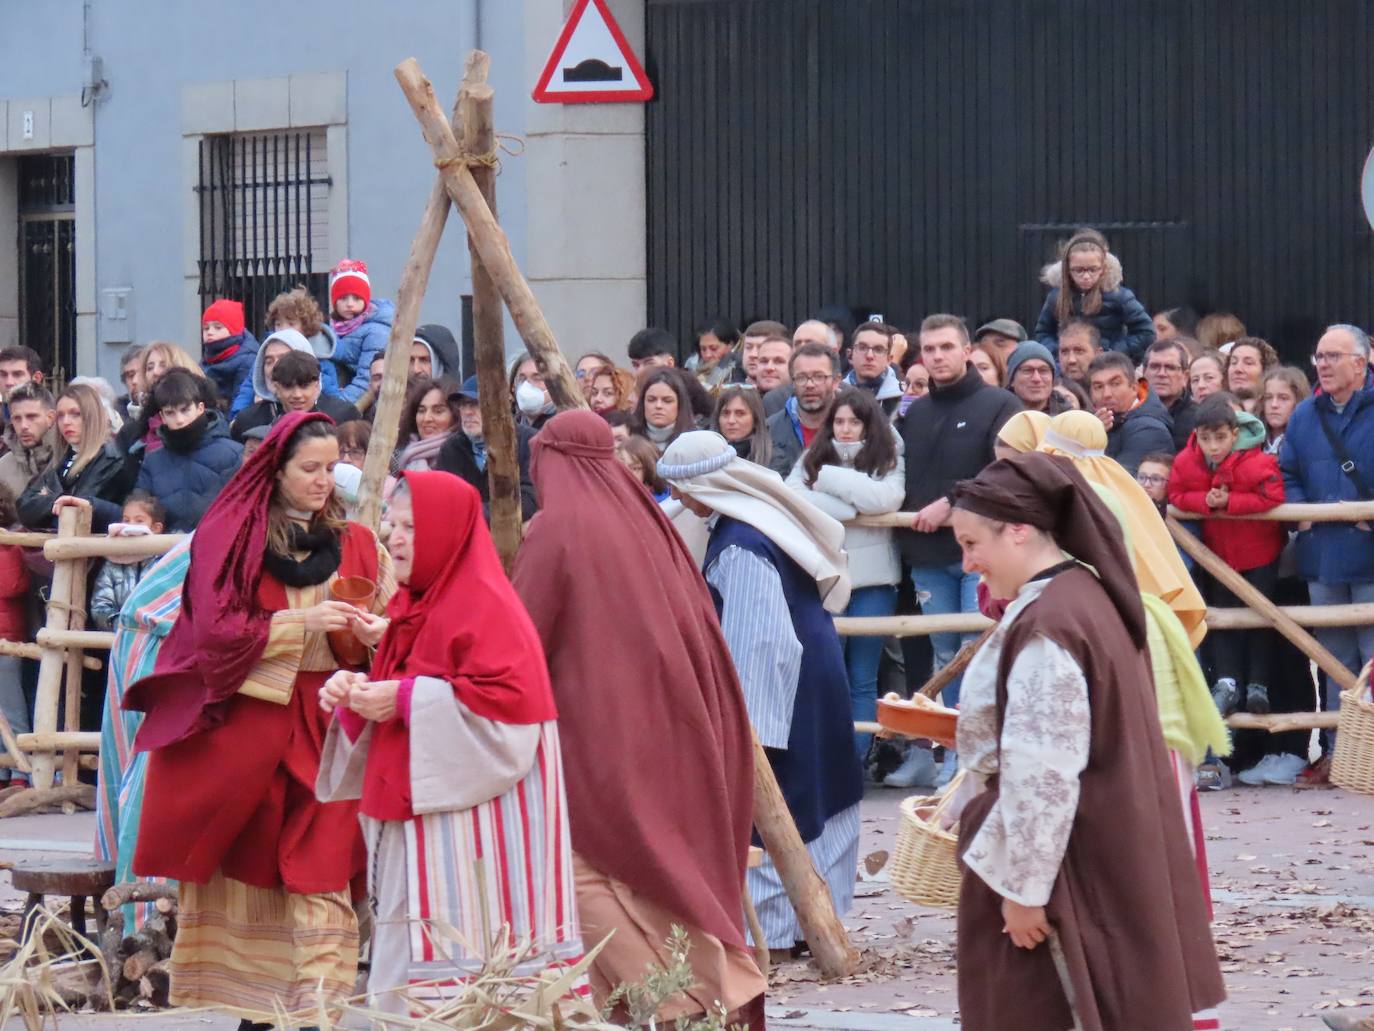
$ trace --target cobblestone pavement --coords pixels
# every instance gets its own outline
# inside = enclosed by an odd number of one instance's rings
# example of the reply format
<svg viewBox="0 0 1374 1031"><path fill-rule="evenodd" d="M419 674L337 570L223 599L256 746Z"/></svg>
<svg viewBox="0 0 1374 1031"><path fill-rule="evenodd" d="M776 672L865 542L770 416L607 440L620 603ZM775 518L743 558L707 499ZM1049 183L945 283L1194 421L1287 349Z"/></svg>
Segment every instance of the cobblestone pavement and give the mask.
<svg viewBox="0 0 1374 1031"><path fill-rule="evenodd" d="M1248 1031L1320 1028L1324 1011L1365 1006L1374 1016L1374 799L1330 788L1303 789L1270 787L1204 794L1202 801L1216 911L1214 930L1230 996L1222 1011L1223 1027ZM953 954L953 914L911 905L893 893L882 870L859 886L854 911L846 922L866 959L863 972L845 981L825 984L810 964L794 963L775 968L770 991L769 1027L821 1031L942 1031L958 1027ZM89 814L73 817L29 817L0 823L0 858L12 858L12 844L78 849L91 839ZM180 1028L231 1031L238 1022L201 1012L137 1017L64 1016L59 1027L136 1031ZM892 850L903 792L873 787L863 803L863 856ZM5 879L0 905L13 909L19 901Z"/></svg>

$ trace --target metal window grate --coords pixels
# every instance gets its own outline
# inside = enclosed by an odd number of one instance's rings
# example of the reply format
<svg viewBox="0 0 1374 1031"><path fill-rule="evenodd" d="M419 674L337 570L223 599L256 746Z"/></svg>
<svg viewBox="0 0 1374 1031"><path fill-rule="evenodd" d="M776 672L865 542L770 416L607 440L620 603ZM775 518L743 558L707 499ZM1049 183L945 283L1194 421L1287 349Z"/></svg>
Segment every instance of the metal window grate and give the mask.
<svg viewBox="0 0 1374 1031"><path fill-rule="evenodd" d="M73 373L76 347L74 157L70 154L27 155L18 159L18 178L20 341L40 354L44 368L59 382Z"/></svg>
<svg viewBox="0 0 1374 1031"><path fill-rule="evenodd" d="M219 296L243 302L247 326L261 338L267 306L276 294L304 283L327 310L327 272L329 256L328 199L332 183L328 170L324 128L295 131L209 136L200 140L197 188L200 218L199 291L203 307Z"/></svg>

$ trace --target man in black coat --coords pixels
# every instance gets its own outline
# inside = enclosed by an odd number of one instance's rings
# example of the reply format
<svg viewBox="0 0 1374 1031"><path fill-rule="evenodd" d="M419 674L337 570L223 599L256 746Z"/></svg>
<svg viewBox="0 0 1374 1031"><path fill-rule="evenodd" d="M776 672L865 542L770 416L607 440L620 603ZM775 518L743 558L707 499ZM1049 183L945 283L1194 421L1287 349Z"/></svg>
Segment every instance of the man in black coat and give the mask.
<svg viewBox="0 0 1374 1031"><path fill-rule="evenodd" d="M1197 417L1197 403L1191 399L1187 387L1190 356L1186 347L1176 338L1168 341L1157 341L1146 350L1144 372L1150 388L1167 411L1172 421L1173 452L1182 451L1194 429Z"/></svg>
<svg viewBox="0 0 1374 1031"><path fill-rule="evenodd" d="M1174 451L1173 423L1169 412L1150 388L1147 381L1136 379L1134 362L1121 352L1104 352L1093 361L1089 369L1092 403L1107 432L1107 455L1117 460L1134 477L1142 460L1151 453L1170 453Z"/></svg>
<svg viewBox="0 0 1374 1031"><path fill-rule="evenodd" d="M450 395L449 400L457 403L461 423L443 445L433 467L459 477L475 488L481 496L484 515L490 521L490 500L489 479L486 471L488 454L478 398L477 376L466 379L460 389ZM516 424L517 454L519 468L522 517L526 521L534 515L538 507L530 471L531 442L536 434L532 429Z"/></svg>
<svg viewBox="0 0 1374 1031"><path fill-rule="evenodd" d="M1017 398L1007 391L987 385L969 359L971 345L966 324L957 315L939 314L926 317L919 332L921 357L930 374L930 393L912 403L899 426L905 445L907 491L903 510L917 513L913 530L897 532L898 545L911 573L923 615L977 611L977 575L963 572L961 549L947 523L952 509L950 496L957 482L975 477L994 457L995 437L1007 420L1023 407ZM947 664L961 646L959 634L936 634L931 636L936 669ZM958 700L957 680L944 694L948 705Z"/></svg>

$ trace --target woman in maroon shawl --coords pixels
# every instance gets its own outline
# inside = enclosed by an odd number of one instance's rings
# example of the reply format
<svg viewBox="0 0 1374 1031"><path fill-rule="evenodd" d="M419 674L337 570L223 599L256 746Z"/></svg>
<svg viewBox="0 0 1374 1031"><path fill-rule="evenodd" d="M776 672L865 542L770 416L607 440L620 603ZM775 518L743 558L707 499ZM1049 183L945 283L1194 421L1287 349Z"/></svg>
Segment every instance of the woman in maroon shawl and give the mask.
<svg viewBox="0 0 1374 1031"><path fill-rule="evenodd" d="M241 1027L271 1017L279 1006L295 1017L316 1009L321 989L327 999L353 994L359 937L348 888L365 860L355 803L319 803L314 788L329 718L316 704L320 685L340 667L326 634L361 624L357 609L328 598L335 578L358 575L378 584L373 610L380 611L394 589L390 561L368 528L345 521L332 476L339 452L332 422L320 414L285 415L211 506L194 533L181 613L159 655L154 673L129 687L124 706L147 713L135 745L151 753L134 869L141 876L170 877L180 881L179 928L171 963L171 999L176 1005L213 1007L244 1018Z"/></svg>
<svg viewBox="0 0 1374 1031"><path fill-rule="evenodd" d="M648 492L615 457L610 429L595 413L578 411L555 416L533 442L532 476L542 504L519 551L513 580L543 642L558 708L583 942L590 948L615 931L591 967L593 989L600 1000L615 984L642 980L646 964L669 962L665 942L674 924L685 926L693 942L689 957L698 985L659 1008L660 1023L722 1004L756 1029L763 1028L763 980L744 941L741 899L752 818L752 738L741 690L706 585L680 538Z"/></svg>

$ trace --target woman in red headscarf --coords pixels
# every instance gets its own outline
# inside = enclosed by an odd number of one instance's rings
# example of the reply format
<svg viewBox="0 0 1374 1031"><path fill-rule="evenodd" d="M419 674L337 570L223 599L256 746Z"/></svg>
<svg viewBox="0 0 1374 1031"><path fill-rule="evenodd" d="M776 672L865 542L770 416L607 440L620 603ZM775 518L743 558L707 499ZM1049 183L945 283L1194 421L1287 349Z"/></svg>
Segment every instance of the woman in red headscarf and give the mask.
<svg viewBox="0 0 1374 1031"><path fill-rule="evenodd" d="M501 566L484 520L479 493L457 477L441 472L404 472L389 502L389 547L400 588L388 609L389 620L371 619L364 640L380 641L370 676L340 671L322 687L320 706L338 715L329 732L318 785L320 798L360 798L376 914L369 988L374 1009L404 1013L407 999L438 1003L446 988L479 972L490 958L519 953L518 972L531 974L581 959L556 713L539 638Z"/></svg>
<svg viewBox="0 0 1374 1031"><path fill-rule="evenodd" d="M584 941L603 944L590 971L599 1002L619 983L641 981L647 965L670 963L665 943L675 925L685 927L693 944L688 958L697 984L658 1007L659 1025L723 1004L752 1029L762 1029L764 981L745 942L741 899L752 818L753 744L744 698L707 587L686 547L645 487L615 458L610 427L592 412L574 411L553 416L533 442L532 474L541 505L518 554L513 580L543 641L560 714L579 911ZM587 547L590 541L612 542L606 547Z"/></svg>
<svg viewBox="0 0 1374 1031"><path fill-rule="evenodd" d="M242 1027L271 1019L279 1008L298 1019L317 1009L321 989L326 999L351 995L356 977L358 929L348 890L364 859L355 803L319 803L314 790L328 719L317 706L319 688L340 666L326 634L331 631L367 632L358 609L330 599L330 585L340 576L362 576L378 585L374 608L379 612L394 589L390 560L367 527L345 521L332 479L339 452L332 422L317 413L287 414L212 504L193 535L180 615L159 655L154 673L129 687L124 707L146 712L135 746L150 753L134 873L180 881L179 928L171 962L171 998L176 1005L213 1007L243 1017Z"/></svg>

